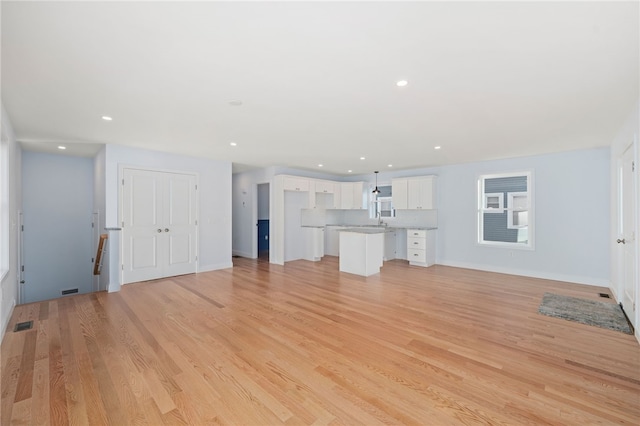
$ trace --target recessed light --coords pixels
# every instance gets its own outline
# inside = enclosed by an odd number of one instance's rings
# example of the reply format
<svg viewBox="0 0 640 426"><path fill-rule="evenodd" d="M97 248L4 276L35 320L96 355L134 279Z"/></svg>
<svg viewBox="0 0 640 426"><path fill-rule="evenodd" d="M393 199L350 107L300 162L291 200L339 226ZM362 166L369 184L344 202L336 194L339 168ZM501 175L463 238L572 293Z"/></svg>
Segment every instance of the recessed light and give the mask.
<svg viewBox="0 0 640 426"><path fill-rule="evenodd" d="M106 121L111 121L113 120L112 117L108 116L102 116L101 118Z"/></svg>
<svg viewBox="0 0 640 426"><path fill-rule="evenodd" d="M434 149L437 150L441 149L441 146L435 146Z"/></svg>
<svg viewBox="0 0 640 426"><path fill-rule="evenodd" d="M323 167L323 164L318 164L318 167Z"/></svg>
<svg viewBox="0 0 640 426"><path fill-rule="evenodd" d="M360 160L365 160L365 157L360 157Z"/></svg>
<svg viewBox="0 0 640 426"><path fill-rule="evenodd" d="M389 169L390 168L394 166L392 164L388 164Z"/></svg>
<svg viewBox="0 0 640 426"><path fill-rule="evenodd" d="M399 87L404 87L408 85L408 81L406 80L400 80L396 82L396 85Z"/></svg>
<svg viewBox="0 0 640 426"><path fill-rule="evenodd" d="M348 170L348 173L352 173L352 170Z"/></svg>
<svg viewBox="0 0 640 426"><path fill-rule="evenodd" d="M57 147L59 148L57 149L62 150L66 150L66 147L61 145Z"/></svg>
<svg viewBox="0 0 640 426"><path fill-rule="evenodd" d="M230 146L237 146L237 143L235 142L230 142Z"/></svg>

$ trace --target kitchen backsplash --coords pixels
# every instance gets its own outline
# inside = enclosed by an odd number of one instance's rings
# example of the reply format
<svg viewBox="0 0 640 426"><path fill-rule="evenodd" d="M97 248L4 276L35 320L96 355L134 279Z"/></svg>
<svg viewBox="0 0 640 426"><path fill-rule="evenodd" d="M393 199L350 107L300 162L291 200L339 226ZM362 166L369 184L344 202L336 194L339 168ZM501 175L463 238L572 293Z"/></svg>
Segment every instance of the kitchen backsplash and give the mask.
<svg viewBox="0 0 640 426"><path fill-rule="evenodd" d="M373 225L377 224L377 219L370 218L368 210L305 209L301 209L301 226L347 225ZM417 227L437 227L437 210L397 210L395 218L384 218L384 222L392 227L400 227L404 228Z"/></svg>

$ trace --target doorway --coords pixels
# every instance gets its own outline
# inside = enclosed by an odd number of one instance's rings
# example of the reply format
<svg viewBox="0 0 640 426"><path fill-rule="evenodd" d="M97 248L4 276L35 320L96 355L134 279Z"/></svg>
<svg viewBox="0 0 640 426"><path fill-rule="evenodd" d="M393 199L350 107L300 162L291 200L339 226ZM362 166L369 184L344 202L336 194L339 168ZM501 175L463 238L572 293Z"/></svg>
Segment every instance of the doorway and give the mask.
<svg viewBox="0 0 640 426"><path fill-rule="evenodd" d="M28 303L57 298L68 295L93 292L93 237L91 225L93 210L93 189L94 169L93 160L89 158L68 156L27 151L22 152L22 186L21 263L20 268L21 272L20 303Z"/></svg>
<svg viewBox="0 0 640 426"><path fill-rule="evenodd" d="M636 238L637 202L635 198L636 190L636 174L634 144L631 144L622 155L619 160L619 176L618 180L619 192L619 208L617 244L618 248L618 278L621 282L620 286L622 290L620 301L632 325L636 328L636 302L638 295L637 281L636 277L637 259L636 253L637 247Z"/></svg>
<svg viewBox="0 0 640 426"><path fill-rule="evenodd" d="M269 227L270 191L270 184L268 183L257 184L257 251L259 259L269 259Z"/></svg>

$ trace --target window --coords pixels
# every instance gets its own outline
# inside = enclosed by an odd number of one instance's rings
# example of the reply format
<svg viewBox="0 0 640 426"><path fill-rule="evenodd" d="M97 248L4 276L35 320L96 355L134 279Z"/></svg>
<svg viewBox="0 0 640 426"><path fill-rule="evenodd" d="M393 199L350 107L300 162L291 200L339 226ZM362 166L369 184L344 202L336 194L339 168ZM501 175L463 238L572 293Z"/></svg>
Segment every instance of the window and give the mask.
<svg viewBox="0 0 640 426"><path fill-rule="evenodd" d="M485 245L503 247L533 249L533 191L532 172L521 172L519 173L510 173L486 175L480 176L478 180L478 243Z"/></svg>
<svg viewBox="0 0 640 426"><path fill-rule="evenodd" d="M380 189L380 194L371 194L372 199L370 211L370 218L377 218L379 217L384 218L395 217L395 210L392 204L392 186L383 184L378 186L379 191Z"/></svg>

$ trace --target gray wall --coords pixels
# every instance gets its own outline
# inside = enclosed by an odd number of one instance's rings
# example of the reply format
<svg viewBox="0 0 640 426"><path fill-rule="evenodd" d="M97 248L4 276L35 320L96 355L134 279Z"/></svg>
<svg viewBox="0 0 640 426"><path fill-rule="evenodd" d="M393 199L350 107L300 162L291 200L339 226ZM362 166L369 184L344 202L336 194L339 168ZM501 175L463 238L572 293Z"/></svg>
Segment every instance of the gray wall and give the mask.
<svg viewBox="0 0 640 426"><path fill-rule="evenodd" d="M93 236L91 225L93 206L93 159L24 151L22 158L23 184L23 217L24 225L23 240L24 264L25 268L24 303L61 297L61 290L78 288L80 293L92 292L93 268L92 257L94 257Z"/></svg>

